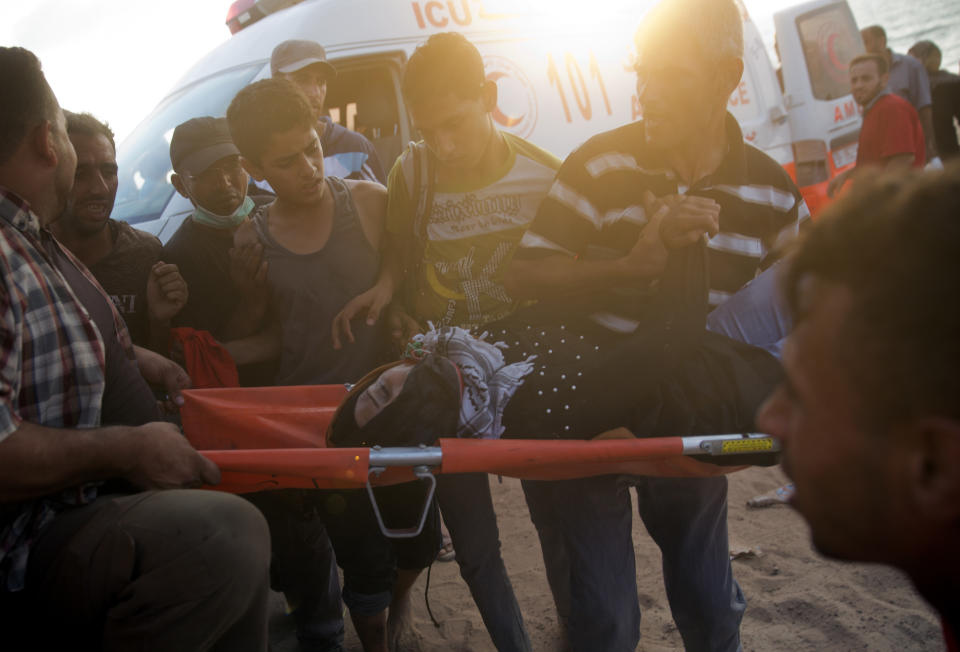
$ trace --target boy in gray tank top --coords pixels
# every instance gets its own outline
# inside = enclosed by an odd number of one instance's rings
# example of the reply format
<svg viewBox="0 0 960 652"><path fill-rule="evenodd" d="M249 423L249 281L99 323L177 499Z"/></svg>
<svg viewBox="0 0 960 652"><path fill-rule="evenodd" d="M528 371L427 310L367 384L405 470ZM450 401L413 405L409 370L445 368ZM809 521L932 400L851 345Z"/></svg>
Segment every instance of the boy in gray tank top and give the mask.
<svg viewBox="0 0 960 652"><path fill-rule="evenodd" d="M271 312L279 323L280 347L280 366L276 379L277 385L332 384L356 381L369 371L385 361L387 341L378 326L357 328L355 348L336 350L330 345L332 319L356 292L368 289L375 282L380 262L379 253L366 236L348 181L335 177L326 177L326 193L332 197L333 209L326 243L315 251L291 250L271 232L270 211L277 203L259 208L254 217L253 226L264 249L264 258L268 263L267 282L271 297Z"/></svg>
<svg viewBox="0 0 960 652"><path fill-rule="evenodd" d="M248 86L237 95L228 111L228 124L247 171L258 181L266 180L278 195L274 202L259 209L251 223L243 225L235 234L235 245L260 240L268 263L267 282L273 324L265 334L255 337L265 356L269 353L279 354L278 385L353 383L368 371L390 359L386 339L378 326L357 328L357 346L338 351L332 348L331 325L335 316L352 297L374 285L380 266L379 252L386 209L386 191L381 184L324 176L323 152L313 124L305 98L291 82L274 78Z"/></svg>
<svg viewBox="0 0 960 652"><path fill-rule="evenodd" d="M379 274L381 241L386 213L386 190L380 183L325 177L323 153L310 106L301 91L291 81L273 78L257 82L238 92L227 112L227 121L246 171L258 181L266 180L277 194L276 201L259 209L252 221L239 227L235 236L235 246L259 241L268 264L267 281L271 327L247 343L264 356L279 356L278 385L354 383L371 370L391 359L389 338L380 324L355 326L353 346L335 351L330 330L335 316L351 298L371 288ZM320 518L334 543L344 575L343 595L364 649L379 649L386 636L386 610L391 600L396 552L378 531L374 518L363 509L370 502L364 493L353 492L310 493L308 500L317 505ZM344 508L333 515L322 507L337 501L333 493L342 494ZM340 604L332 583L337 578L333 572L328 607ZM435 555L438 543L427 551L428 559ZM410 502L409 497L399 496L400 503ZM349 541L362 541L363 546L353 546Z"/></svg>

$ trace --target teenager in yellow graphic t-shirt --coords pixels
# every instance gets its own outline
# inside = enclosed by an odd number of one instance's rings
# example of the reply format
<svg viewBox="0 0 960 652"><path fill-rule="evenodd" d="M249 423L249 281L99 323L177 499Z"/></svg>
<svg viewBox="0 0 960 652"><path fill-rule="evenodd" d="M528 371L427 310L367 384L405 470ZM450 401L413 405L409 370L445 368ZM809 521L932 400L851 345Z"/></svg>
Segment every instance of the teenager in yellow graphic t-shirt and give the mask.
<svg viewBox="0 0 960 652"><path fill-rule="evenodd" d="M435 34L411 56L404 73L403 92L408 109L424 141L412 145L400 156L388 176L387 239L377 284L348 303L334 322L334 346L339 347L352 344L351 320L363 319L371 325L386 311L394 338L401 343L430 323L477 329L512 312L520 305L503 288L503 273L553 180L560 161L552 155L495 127L491 113L497 107L497 85L485 77L482 59L477 49L458 33ZM456 550L456 558L496 649L524 652L532 648L499 551L498 533L486 474L468 474L438 477L437 498ZM397 592L411 583L409 572L398 574Z"/></svg>
<svg viewBox="0 0 960 652"><path fill-rule="evenodd" d="M404 98L423 141L410 145L393 166L388 179L388 241L380 276L375 286L349 303L337 318L334 340L337 346L353 340L349 321L363 317L372 324L396 295L390 317L398 340L420 330L427 322L475 328L508 315L519 305L503 288L502 274L552 181L561 161L525 140L495 128L491 112L497 106L497 85L484 77L481 57L474 46L461 36L449 32L430 39L409 62L403 81Z"/></svg>

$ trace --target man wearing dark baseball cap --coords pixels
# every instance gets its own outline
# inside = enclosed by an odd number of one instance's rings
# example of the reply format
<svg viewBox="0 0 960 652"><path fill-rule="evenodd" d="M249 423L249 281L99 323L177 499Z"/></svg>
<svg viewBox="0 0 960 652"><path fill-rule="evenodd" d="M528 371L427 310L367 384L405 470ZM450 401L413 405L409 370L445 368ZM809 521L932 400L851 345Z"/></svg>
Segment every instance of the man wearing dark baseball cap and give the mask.
<svg viewBox="0 0 960 652"><path fill-rule="evenodd" d="M272 361L265 364L244 364L242 340L262 330L267 306L266 267L261 244L234 246L234 234L258 205L271 202L274 196L247 196L249 178L240 163L240 154L234 144L225 118L198 117L177 125L170 142L170 155L174 173L170 179L177 191L193 203L194 209L164 247L164 255L177 263L190 288L190 299L173 324L208 331L229 350L239 368L241 385L270 385L276 368ZM273 588L283 592L295 623L302 651L335 652L342 649L343 625L339 583L332 548L322 524L318 520L301 518L302 509L281 492L267 492L246 497L264 513L270 528L273 553L271 573Z"/></svg>
<svg viewBox="0 0 960 652"><path fill-rule="evenodd" d="M307 66L318 64L317 68L322 70L328 80L336 76L336 69L327 61L324 48L316 42L305 40L288 40L276 46L271 55L271 74L276 77L278 73L285 74L291 74Z"/></svg>
<svg viewBox="0 0 960 652"><path fill-rule="evenodd" d="M174 131L170 146L170 155L174 170L195 176L201 173L219 160L231 156L239 156L239 152L233 143L224 118L198 117L178 125Z"/></svg>
<svg viewBox="0 0 960 652"><path fill-rule="evenodd" d="M208 331L220 342L228 342L258 332L266 306L265 269L260 250L253 248L233 248L233 233L246 220L258 203L247 194L248 176L241 166L239 152L233 143L225 118L197 117L176 126L171 139L170 156L174 172L170 181L179 193L191 201L195 209L164 246L163 255L171 262L175 261L190 289L187 304L173 320L173 324ZM241 382L245 383L248 370L240 363Z"/></svg>
<svg viewBox="0 0 960 652"><path fill-rule="evenodd" d="M316 42L305 40L289 40L276 45L271 56L271 76L292 80L305 95L318 121L317 129L324 155L325 171L327 175L350 179L363 179L386 184L386 177L373 145L361 134L350 130L332 121L325 111L325 102L328 82L336 76L336 69L327 60L324 48Z"/></svg>

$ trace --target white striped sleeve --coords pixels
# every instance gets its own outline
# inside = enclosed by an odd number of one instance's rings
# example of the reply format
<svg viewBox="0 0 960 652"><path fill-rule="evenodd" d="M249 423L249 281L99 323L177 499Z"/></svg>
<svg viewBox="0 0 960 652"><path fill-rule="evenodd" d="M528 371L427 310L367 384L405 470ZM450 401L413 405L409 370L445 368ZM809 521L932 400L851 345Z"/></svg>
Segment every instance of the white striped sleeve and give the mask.
<svg viewBox="0 0 960 652"><path fill-rule="evenodd" d="M792 193L771 186L749 185L716 185L715 189L735 196L747 202L771 207L782 212L787 212L793 209L796 204L796 199Z"/></svg>
<svg viewBox="0 0 960 652"><path fill-rule="evenodd" d="M532 231L528 230L524 234L518 246L524 249L543 249L563 254L574 258L576 254L568 249Z"/></svg>
<svg viewBox="0 0 960 652"><path fill-rule="evenodd" d="M608 173L616 171L639 172L643 174L655 176L664 176L670 179L675 177L673 171L665 168L651 169L646 169L640 166L634 157L628 154L617 152L609 152L594 157L586 162L585 169L591 177L596 178Z"/></svg>
<svg viewBox="0 0 960 652"><path fill-rule="evenodd" d="M599 230L603 223L598 211L588 199L560 180L555 180L547 195L547 196L566 206L585 219L589 221Z"/></svg>
<svg viewBox="0 0 960 652"><path fill-rule="evenodd" d="M647 223L645 209L639 205L631 205L625 208L609 211L600 218L601 225L612 224L623 220L637 225L641 227Z"/></svg>
<svg viewBox="0 0 960 652"><path fill-rule="evenodd" d="M639 171L640 167L633 156L616 152L609 152L597 156L587 161L585 165L586 170L592 177L596 178L610 171Z"/></svg>
<svg viewBox="0 0 960 652"><path fill-rule="evenodd" d="M798 202L797 211L797 223L800 224L811 218L811 214L807 205L804 199L800 198Z"/></svg>
<svg viewBox="0 0 960 652"><path fill-rule="evenodd" d="M752 237L730 232L720 232L708 240L707 244L708 248L722 252L760 258L765 254L764 246L760 238Z"/></svg>

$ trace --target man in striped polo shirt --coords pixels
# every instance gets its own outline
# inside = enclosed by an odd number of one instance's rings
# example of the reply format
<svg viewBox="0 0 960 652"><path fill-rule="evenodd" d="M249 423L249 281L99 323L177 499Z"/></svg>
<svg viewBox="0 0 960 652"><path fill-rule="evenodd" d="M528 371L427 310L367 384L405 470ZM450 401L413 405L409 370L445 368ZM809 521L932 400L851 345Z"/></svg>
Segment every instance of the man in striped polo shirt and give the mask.
<svg viewBox="0 0 960 652"><path fill-rule="evenodd" d="M720 304L770 263L779 244L795 235L809 212L785 171L765 154L746 144L734 118L726 110L728 98L739 83L743 69L742 20L734 0L664 0L647 16L636 37L638 92L644 119L594 137L567 157L505 277L512 296L558 303L570 314L589 315L600 335L610 338L672 327L652 306L664 304L659 281L670 259L696 254L708 257L710 307ZM639 639L639 612L631 537L629 485L636 486L640 516L663 553L664 578L672 612L687 650L737 650L744 600L728 562L725 477L703 478L605 477L569 481L524 483L527 500L543 546L549 580L573 649L634 650Z"/></svg>

